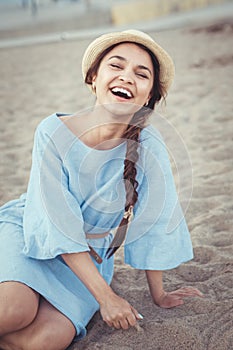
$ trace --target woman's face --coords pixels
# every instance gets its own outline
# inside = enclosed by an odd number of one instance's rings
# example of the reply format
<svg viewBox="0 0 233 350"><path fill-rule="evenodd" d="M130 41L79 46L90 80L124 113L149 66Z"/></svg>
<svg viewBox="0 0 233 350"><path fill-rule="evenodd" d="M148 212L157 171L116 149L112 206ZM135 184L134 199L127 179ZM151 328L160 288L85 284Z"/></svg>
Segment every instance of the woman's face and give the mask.
<svg viewBox="0 0 233 350"><path fill-rule="evenodd" d="M110 109L117 103L119 113L124 110L124 106L131 104L134 105L133 113L148 102L151 96L151 91L153 86L154 74L153 65L150 56L147 52L137 45L132 43L122 43L112 49L101 61L97 74L93 79L95 83L96 89L97 104L108 104Z"/></svg>

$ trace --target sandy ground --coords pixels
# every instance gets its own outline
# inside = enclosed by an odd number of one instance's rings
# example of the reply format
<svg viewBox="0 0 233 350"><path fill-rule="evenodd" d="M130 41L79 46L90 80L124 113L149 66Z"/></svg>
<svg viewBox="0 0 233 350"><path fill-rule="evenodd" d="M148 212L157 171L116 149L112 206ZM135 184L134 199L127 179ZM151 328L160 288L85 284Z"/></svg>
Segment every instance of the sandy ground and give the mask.
<svg viewBox="0 0 233 350"><path fill-rule="evenodd" d="M232 317L233 301L233 238L232 234L233 216L233 161L232 156L233 106L232 102L233 54L232 36L233 32L233 23L216 23L211 26L162 32L150 34L169 50L175 61L176 67L176 79L169 96L163 114L181 134L192 161L193 179L193 194L186 216L193 242L195 253L194 260L174 270L165 273L165 287L169 290L186 285L198 287L205 295L205 299L188 299L183 306L169 310L162 309L152 304L143 271L134 270L122 264L122 252L117 254L114 280L112 284L114 290L131 302L144 316L140 329L133 328L127 331L118 331L107 328L98 312L88 326L88 334L86 338L70 347L70 349L137 350L144 348L148 350L230 350L233 346L233 321ZM1 204L20 195L26 189L30 168L33 133L36 126L43 118L55 111L74 112L85 106L89 106L93 101L87 88L83 86L80 68L81 57L89 40L77 41L20 48L4 49L0 51L0 74L1 78L0 93L1 122L0 127L1 176L0 181L0 200ZM191 179L183 184L189 190ZM187 171L184 166L184 179Z"/></svg>

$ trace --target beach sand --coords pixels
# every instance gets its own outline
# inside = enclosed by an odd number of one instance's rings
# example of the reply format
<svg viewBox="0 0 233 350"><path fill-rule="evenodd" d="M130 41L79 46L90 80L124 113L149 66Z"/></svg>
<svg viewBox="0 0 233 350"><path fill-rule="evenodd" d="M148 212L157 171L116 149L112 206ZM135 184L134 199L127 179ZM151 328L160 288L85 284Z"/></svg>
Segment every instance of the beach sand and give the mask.
<svg viewBox="0 0 233 350"><path fill-rule="evenodd" d="M190 169L181 166L184 189L189 193L193 181L193 193L186 215L192 238L195 256L192 261L164 274L164 281L167 291L187 285L197 287L204 293L205 297L186 299L185 304L175 309L162 309L152 303L143 271L134 270L123 264L122 248L116 256L115 274L112 285L114 290L129 301L144 317L138 329L132 328L126 331L110 329L102 320L98 312L88 326L88 336L69 349L140 350L144 348L148 350L229 350L233 348L233 237L232 233L233 219L233 161L232 157L233 125L232 83L233 73L233 47L232 43L233 23L228 21L195 28L180 29L150 34L160 42L170 53L174 59L176 67L176 78L169 95L163 114L176 130L180 133L192 162L193 177L189 178ZM0 173L0 200L1 204L20 195L26 188L30 170L33 133L38 123L45 117L55 112L74 112L93 103L94 99L83 85L80 66L82 54L90 40L82 40L34 46L5 49L0 50L0 74L1 78L0 95L1 120L0 127L0 150L1 154Z"/></svg>

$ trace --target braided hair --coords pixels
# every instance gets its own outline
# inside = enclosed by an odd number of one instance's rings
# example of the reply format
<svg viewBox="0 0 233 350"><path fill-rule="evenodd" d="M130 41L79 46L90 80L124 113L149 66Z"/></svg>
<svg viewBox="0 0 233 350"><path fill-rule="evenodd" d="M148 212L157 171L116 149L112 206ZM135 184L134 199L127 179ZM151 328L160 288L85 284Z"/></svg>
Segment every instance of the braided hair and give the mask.
<svg viewBox="0 0 233 350"><path fill-rule="evenodd" d="M122 137L127 140L127 148L124 163L124 168L123 177L125 188L126 197L125 202L125 213L117 229L116 233L112 242L106 254L109 259L113 255L123 242L126 236L127 228L131 218L132 211L138 199L138 191L137 193L138 182L136 178L137 174L136 164L139 157L138 148L140 140L140 135L141 131L146 125L149 116L152 112L156 103L160 101L162 97L165 98L166 93L159 79L160 75L160 68L158 60L152 52L142 44L135 44L143 49L149 54L153 64L154 74L154 79L151 97L146 107L144 106L134 114L130 123L127 127ZM110 52L115 47L120 44L115 44L103 51L88 71L86 76L85 83L92 86L93 77L97 74L99 66L104 56Z"/></svg>

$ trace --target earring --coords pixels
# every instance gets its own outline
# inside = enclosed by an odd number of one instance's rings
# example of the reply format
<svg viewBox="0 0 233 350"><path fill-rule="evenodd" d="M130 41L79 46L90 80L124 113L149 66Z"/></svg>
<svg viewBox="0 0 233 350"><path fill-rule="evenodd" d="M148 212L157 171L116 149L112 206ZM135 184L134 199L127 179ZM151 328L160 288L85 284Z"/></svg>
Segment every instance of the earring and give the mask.
<svg viewBox="0 0 233 350"><path fill-rule="evenodd" d="M96 85L95 81L92 81L92 89L95 93L96 91Z"/></svg>
<svg viewBox="0 0 233 350"><path fill-rule="evenodd" d="M149 102L149 100L147 100L147 101L144 105L146 108L148 106Z"/></svg>

